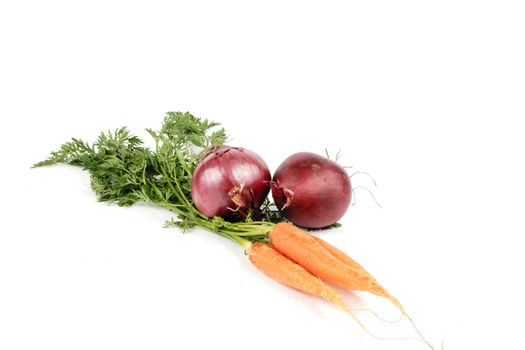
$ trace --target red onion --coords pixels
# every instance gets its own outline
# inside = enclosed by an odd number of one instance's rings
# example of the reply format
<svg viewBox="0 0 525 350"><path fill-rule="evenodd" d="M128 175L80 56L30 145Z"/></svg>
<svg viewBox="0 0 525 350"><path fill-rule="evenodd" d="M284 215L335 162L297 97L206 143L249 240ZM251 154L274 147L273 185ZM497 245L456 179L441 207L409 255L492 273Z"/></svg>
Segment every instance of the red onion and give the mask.
<svg viewBox="0 0 525 350"><path fill-rule="evenodd" d="M260 208L269 191L270 172L264 160L255 153L244 148L223 146L209 153L196 168L193 174L191 185L192 198L197 209L208 217L219 216L231 221L243 217L247 217L249 210L257 217Z"/></svg>
<svg viewBox="0 0 525 350"><path fill-rule="evenodd" d="M286 218L295 224L307 228L321 228L329 226L337 222L346 213L351 201L352 191L350 179L347 173L339 164L324 157L309 152L301 152L288 157L278 168L275 173L271 184L273 197L277 207Z"/></svg>

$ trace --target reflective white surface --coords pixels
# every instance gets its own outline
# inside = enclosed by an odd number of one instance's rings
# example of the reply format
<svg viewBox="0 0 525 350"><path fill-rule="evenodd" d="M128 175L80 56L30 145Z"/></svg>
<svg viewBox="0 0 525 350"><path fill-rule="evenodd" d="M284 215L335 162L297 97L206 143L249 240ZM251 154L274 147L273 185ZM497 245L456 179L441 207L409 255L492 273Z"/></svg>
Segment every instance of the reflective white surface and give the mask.
<svg viewBox="0 0 525 350"><path fill-rule="evenodd" d="M0 174L2 199L0 243L0 349L266 349L425 349L417 342L383 342L370 339L349 316L319 300L278 285L254 269L238 246L212 234L196 229L187 234L160 226L172 213L142 205L126 209L97 203L89 188L89 177L79 170L65 167L29 170L29 166L72 136L93 141L100 131L126 125L146 139L145 127L158 128L165 110L181 110L222 122L236 145L257 151L273 170L287 155L300 151L341 153L341 163L372 174L379 186L360 173L352 178L354 184L370 188L385 209L378 208L364 189L356 192L357 203L343 219L344 226L321 236L348 252L374 274L405 306L427 337L438 346L442 338L446 349L512 349L521 347L524 314L523 255L525 179L523 166L525 97L524 4L518 1L372 2L267 2L256 5L245 2L152 2L96 1L83 4L63 1L13 1L0 4L0 100L2 164ZM397 316L389 304L370 296L346 294L346 300L355 307L372 307L386 317ZM378 335L410 336L409 326L382 324L362 312L363 321Z"/></svg>

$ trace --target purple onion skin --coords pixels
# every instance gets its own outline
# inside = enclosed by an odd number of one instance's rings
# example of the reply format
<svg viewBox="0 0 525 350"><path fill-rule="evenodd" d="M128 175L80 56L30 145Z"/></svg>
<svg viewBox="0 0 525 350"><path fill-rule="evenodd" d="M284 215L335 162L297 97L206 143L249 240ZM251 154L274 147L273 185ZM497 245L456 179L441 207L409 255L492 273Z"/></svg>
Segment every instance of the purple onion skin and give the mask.
<svg viewBox="0 0 525 350"><path fill-rule="evenodd" d="M208 217L219 216L229 221L234 221L247 215L250 209L256 216L269 191L269 183L271 175L267 165L262 158L252 151L238 147L222 146L206 156L196 168L193 174L191 185L192 198L197 209Z"/></svg>
<svg viewBox="0 0 525 350"><path fill-rule="evenodd" d="M279 166L274 175L272 183L272 195L277 207L286 218L296 225L308 228L324 228L336 223L346 212L350 204L352 196L352 190L350 178L344 169L337 163L319 155L307 152L301 152L290 156Z"/></svg>

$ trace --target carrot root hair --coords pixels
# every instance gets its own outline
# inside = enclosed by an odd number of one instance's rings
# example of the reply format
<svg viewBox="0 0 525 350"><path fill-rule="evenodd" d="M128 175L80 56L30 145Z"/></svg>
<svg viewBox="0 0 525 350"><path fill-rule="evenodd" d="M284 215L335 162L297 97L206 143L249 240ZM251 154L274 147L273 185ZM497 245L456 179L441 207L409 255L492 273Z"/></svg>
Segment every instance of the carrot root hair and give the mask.
<svg viewBox="0 0 525 350"><path fill-rule="evenodd" d="M345 289L365 291L387 299L402 312L399 321L405 316L422 342L434 349L422 334L412 319L406 312L400 301L392 295L364 268L356 261L348 255L317 236L309 234L293 225L286 223L280 223L275 226L270 233L270 242L286 256L303 266L313 274L329 282L336 284ZM337 300L331 302L342 308L352 316L362 327L367 333L376 338L380 338L370 333L347 307Z"/></svg>
<svg viewBox="0 0 525 350"><path fill-rule="evenodd" d="M322 298L329 302L333 305L341 309L350 315L363 331L373 338L380 340L393 341L417 341L425 343L430 346L431 350L435 350L426 340L415 337L382 337L375 334L371 332L353 312L354 310L349 309L346 304L342 296L334 290L328 286L321 291L320 295ZM376 317L382 320L373 310L369 309L360 309L364 311L369 311L373 313ZM404 314L397 320L391 323L399 322L405 314Z"/></svg>
<svg viewBox="0 0 525 350"><path fill-rule="evenodd" d="M396 319L387 319L381 316L371 308L357 308L355 309L349 309L350 311L354 313L359 312L367 312L371 314L376 318L381 321L387 323L398 323L404 318L404 314L400 314L400 316Z"/></svg>
<svg viewBox="0 0 525 350"><path fill-rule="evenodd" d="M248 256L253 265L267 275L277 281L306 293L321 297L336 307L343 310L348 313L367 334L376 339L385 340L421 340L417 338L387 338L378 336L371 332L354 314L347 306L342 296L336 291L323 282L319 277L315 276L298 264L286 257L277 250L270 246L260 242L256 242L248 250Z"/></svg>

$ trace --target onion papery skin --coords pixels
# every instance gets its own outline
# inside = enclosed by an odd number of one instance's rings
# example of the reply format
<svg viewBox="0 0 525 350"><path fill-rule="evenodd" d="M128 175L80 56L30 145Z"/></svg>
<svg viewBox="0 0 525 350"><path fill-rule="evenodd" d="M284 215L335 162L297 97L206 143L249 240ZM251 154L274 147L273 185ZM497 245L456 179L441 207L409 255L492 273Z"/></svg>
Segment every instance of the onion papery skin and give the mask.
<svg viewBox="0 0 525 350"><path fill-rule="evenodd" d="M274 174L271 185L273 198L277 207L286 218L296 225L306 228L323 228L334 224L344 216L351 202L352 196L352 188L350 178L342 166L331 160L313 153L301 152L292 155L283 161Z"/></svg>
<svg viewBox="0 0 525 350"><path fill-rule="evenodd" d="M252 151L240 147L222 146L209 152L196 168L192 177L191 187L192 199L197 209L208 217L219 216L229 221L233 221L246 217L250 210L255 217L259 214L259 210L269 192L269 183L271 175L267 165L263 159Z"/></svg>

